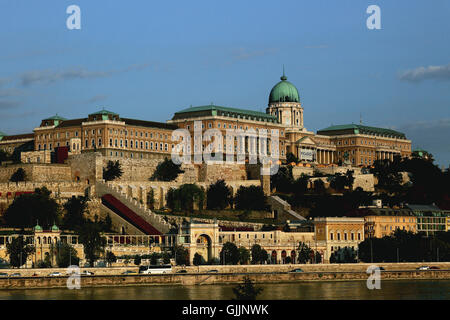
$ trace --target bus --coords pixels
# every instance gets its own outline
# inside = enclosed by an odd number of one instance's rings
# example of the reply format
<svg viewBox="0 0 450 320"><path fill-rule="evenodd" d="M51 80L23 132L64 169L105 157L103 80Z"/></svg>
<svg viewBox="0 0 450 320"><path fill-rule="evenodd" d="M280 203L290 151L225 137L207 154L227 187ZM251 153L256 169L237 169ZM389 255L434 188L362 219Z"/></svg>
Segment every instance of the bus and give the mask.
<svg viewBox="0 0 450 320"><path fill-rule="evenodd" d="M172 266L170 265L149 265L147 266L141 266L139 269L139 273L142 274L161 274L172 273Z"/></svg>

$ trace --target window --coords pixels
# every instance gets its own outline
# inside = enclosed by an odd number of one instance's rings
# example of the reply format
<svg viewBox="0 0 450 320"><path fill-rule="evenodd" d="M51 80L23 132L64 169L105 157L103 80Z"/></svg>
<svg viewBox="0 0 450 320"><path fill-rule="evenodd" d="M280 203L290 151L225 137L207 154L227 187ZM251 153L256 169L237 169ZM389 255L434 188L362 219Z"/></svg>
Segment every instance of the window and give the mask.
<svg viewBox="0 0 450 320"><path fill-rule="evenodd" d="M100 137L98 140L98 146L101 147L102 145L102 140Z"/></svg>

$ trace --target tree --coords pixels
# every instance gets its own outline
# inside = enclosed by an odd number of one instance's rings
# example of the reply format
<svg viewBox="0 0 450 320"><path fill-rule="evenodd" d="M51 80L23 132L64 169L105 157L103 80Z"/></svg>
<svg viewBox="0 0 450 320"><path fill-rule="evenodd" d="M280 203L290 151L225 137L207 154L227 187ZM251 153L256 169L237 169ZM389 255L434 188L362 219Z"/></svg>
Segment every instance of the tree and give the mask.
<svg viewBox="0 0 450 320"><path fill-rule="evenodd" d="M269 256L266 250L264 248L261 252L260 260L262 264L266 264L266 263L269 258Z"/></svg>
<svg viewBox="0 0 450 320"><path fill-rule="evenodd" d="M137 255L135 255L134 260L134 264L138 266L141 264L141 256Z"/></svg>
<svg viewBox="0 0 450 320"><path fill-rule="evenodd" d="M298 252L298 262L302 264L304 264L311 260L311 255L312 251L308 245L302 242L299 243Z"/></svg>
<svg viewBox="0 0 450 320"><path fill-rule="evenodd" d="M324 194L326 190L325 185L322 179L318 179L314 181L314 192L317 194Z"/></svg>
<svg viewBox="0 0 450 320"><path fill-rule="evenodd" d="M80 259L78 257L77 252L74 247L67 243L59 243L57 248L58 252L56 256L56 264L61 268L66 268L70 266L71 265L79 265L79 261Z"/></svg>
<svg viewBox="0 0 450 320"><path fill-rule="evenodd" d="M60 218L60 207L54 198L50 197L51 192L45 187L35 189L34 193L30 194L23 194L15 198L4 214L4 220L6 225L10 227L25 228L34 226L39 221L45 226L49 227L54 223L58 222Z"/></svg>
<svg viewBox="0 0 450 320"><path fill-rule="evenodd" d="M169 189L169 192L167 194L167 206L173 211L178 211L182 210L193 213L195 204L199 209L203 208L204 197L205 195L204 190L195 184L183 184L177 189Z"/></svg>
<svg viewBox="0 0 450 320"><path fill-rule="evenodd" d="M226 208L231 204L232 200L232 195L231 191L227 186L224 180L219 180L214 183L210 184L207 190L207 208L210 210L219 209L217 210L222 210Z"/></svg>
<svg viewBox="0 0 450 320"><path fill-rule="evenodd" d="M26 173L23 168L18 168L12 175L10 179L11 182L18 182L25 181L26 179Z"/></svg>
<svg viewBox="0 0 450 320"><path fill-rule="evenodd" d="M263 288L259 287L255 287L253 283L247 275L244 279L244 283L237 286L232 289L234 294L235 294L235 299L233 300L256 300L257 296L262 293L263 289Z"/></svg>
<svg viewBox="0 0 450 320"><path fill-rule="evenodd" d="M220 253L220 257L222 264L232 264L234 265L238 263L240 258L239 250L235 244L231 242L227 242L223 245L222 250Z"/></svg>
<svg viewBox="0 0 450 320"><path fill-rule="evenodd" d="M289 193L292 189L292 184L294 180L292 174L292 166L288 165L289 166L284 166L280 167L276 174L270 176L271 184L271 189L276 189L277 192Z"/></svg>
<svg viewBox="0 0 450 320"><path fill-rule="evenodd" d="M160 162L157 166L154 173L153 174L150 179L152 181L171 181L175 180L178 176L179 174L184 172L181 168L181 164L176 164L171 160L165 157L164 161Z"/></svg>
<svg viewBox="0 0 450 320"><path fill-rule="evenodd" d="M150 264L152 265L156 265L158 261L159 256L160 258L159 254L158 254L155 252L153 252L150 257Z"/></svg>
<svg viewBox="0 0 450 320"><path fill-rule="evenodd" d="M91 267L94 266L94 262L99 258L106 244L106 239L100 235L100 225L92 222L88 222L80 229L79 240L83 244L84 248L84 252L85 256L89 263Z"/></svg>
<svg viewBox="0 0 450 320"><path fill-rule="evenodd" d="M240 246L242 247L239 247L239 263L242 265L248 264L248 263L250 259L250 251L244 247Z"/></svg>
<svg viewBox="0 0 450 320"><path fill-rule="evenodd" d="M264 193L263 189L259 186L250 186L248 187L240 186L235 197L236 209L241 210L267 210L267 203L266 205L267 198Z"/></svg>
<svg viewBox="0 0 450 320"><path fill-rule="evenodd" d="M290 164L291 163L293 162L297 164L299 161L299 160L293 153L289 152L286 155L286 163Z"/></svg>
<svg viewBox="0 0 450 320"><path fill-rule="evenodd" d="M111 181L121 177L123 173L121 165L119 161L120 160L114 161L109 160L106 168L103 168L103 179L106 181Z"/></svg>
<svg viewBox="0 0 450 320"><path fill-rule="evenodd" d="M205 260L202 255L198 254L200 253L195 253L193 260L193 264L196 266L202 265L205 264Z"/></svg>
<svg viewBox="0 0 450 320"><path fill-rule="evenodd" d="M78 230L86 221L84 215L87 209L87 205L88 197L84 196L79 196L77 197L73 196L62 206L66 212L63 218L63 224L66 229L74 230Z"/></svg>
<svg viewBox="0 0 450 320"><path fill-rule="evenodd" d="M181 246L177 246L175 249L175 260L177 265L189 265L188 256L188 250L185 248Z"/></svg>
<svg viewBox="0 0 450 320"><path fill-rule="evenodd" d="M106 263L110 266L117 261L117 259L115 255L112 251L107 251L106 254L106 258L105 256Z"/></svg>
<svg viewBox="0 0 450 320"><path fill-rule="evenodd" d="M398 192L401 186L402 178L399 172L399 167L396 163L392 163L389 159L382 159L374 161L373 166L369 171L376 177L378 182L377 185L378 188L385 190L390 193L394 192Z"/></svg>
<svg viewBox="0 0 450 320"><path fill-rule="evenodd" d="M162 255L163 263L166 264L170 264L170 256L168 252L164 251Z"/></svg>
<svg viewBox="0 0 450 320"><path fill-rule="evenodd" d="M24 238L21 234L20 236L12 239L11 243L7 243L6 248L7 246L7 254L9 255L10 265L17 268L21 267L22 265L26 263L27 259L30 254L34 253L34 247L33 247L24 241Z"/></svg>
<svg viewBox="0 0 450 320"><path fill-rule="evenodd" d="M320 264L322 261L322 254L321 256L320 252L316 251L315 256L315 262L316 264Z"/></svg>
<svg viewBox="0 0 450 320"><path fill-rule="evenodd" d="M254 264L259 264L264 263L267 261L268 257L267 252L261 248L262 247L258 244L254 244L251 248L251 263ZM264 251L265 253L265 255L264 256Z"/></svg>

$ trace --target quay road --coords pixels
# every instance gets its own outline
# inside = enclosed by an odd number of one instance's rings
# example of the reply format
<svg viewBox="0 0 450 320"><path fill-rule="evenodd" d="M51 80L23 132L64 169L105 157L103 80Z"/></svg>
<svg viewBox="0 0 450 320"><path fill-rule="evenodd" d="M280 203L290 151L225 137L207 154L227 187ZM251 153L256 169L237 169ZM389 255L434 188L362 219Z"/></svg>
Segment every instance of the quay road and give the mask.
<svg viewBox="0 0 450 320"><path fill-rule="evenodd" d="M81 276L81 287L131 286L170 285L193 285L216 284L232 284L241 283L246 276L257 283L287 283L317 281L342 281L367 280L369 276L365 270L361 271L315 271L295 272L281 271L251 272L205 272L200 272L174 273L141 275L143 274L105 274L85 275ZM0 288L5 289L46 288L62 288L67 287L69 276L65 274L57 276L32 276L0 277ZM399 270L389 270L385 268L387 270L381 272L381 280L405 280L409 279L420 280L450 280L450 268L426 270L416 270L411 268ZM217 270L210 267L209 265L209 270Z"/></svg>

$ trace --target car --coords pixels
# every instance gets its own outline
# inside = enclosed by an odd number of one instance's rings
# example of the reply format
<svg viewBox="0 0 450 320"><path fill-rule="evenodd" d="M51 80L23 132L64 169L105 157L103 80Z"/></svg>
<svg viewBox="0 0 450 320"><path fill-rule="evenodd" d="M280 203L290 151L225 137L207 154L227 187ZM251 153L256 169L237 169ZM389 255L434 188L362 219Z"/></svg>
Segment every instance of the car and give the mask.
<svg viewBox="0 0 450 320"><path fill-rule="evenodd" d="M428 266L421 266L416 269L418 270L428 270L431 268Z"/></svg>
<svg viewBox="0 0 450 320"><path fill-rule="evenodd" d="M301 268L297 268L297 269L292 270L289 272L293 273L297 273L304 272Z"/></svg>
<svg viewBox="0 0 450 320"><path fill-rule="evenodd" d="M220 271L216 270L208 270L207 273L217 273Z"/></svg>
<svg viewBox="0 0 450 320"><path fill-rule="evenodd" d="M380 272L381 271L385 271L386 269L383 267L379 267Z"/></svg>
<svg viewBox="0 0 450 320"><path fill-rule="evenodd" d="M47 275L51 277L62 276L62 273L60 272L53 272Z"/></svg>
<svg viewBox="0 0 450 320"><path fill-rule="evenodd" d="M10 277L21 277L21 274L16 272L17 273L13 273L8 276Z"/></svg>
<svg viewBox="0 0 450 320"><path fill-rule="evenodd" d="M131 270L128 270L121 273L123 275L138 274L136 272Z"/></svg>
<svg viewBox="0 0 450 320"><path fill-rule="evenodd" d="M84 270L85 271L81 272L81 275L94 275L94 273L90 271Z"/></svg>
<svg viewBox="0 0 450 320"><path fill-rule="evenodd" d="M1 272L0 275L0 277L8 277L8 274L6 273Z"/></svg>
<svg viewBox="0 0 450 320"><path fill-rule="evenodd" d="M429 269L432 270L439 270L440 268L436 266L430 266Z"/></svg>
<svg viewBox="0 0 450 320"><path fill-rule="evenodd" d="M180 270L175 273L187 273L187 270Z"/></svg>

